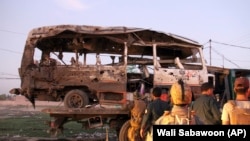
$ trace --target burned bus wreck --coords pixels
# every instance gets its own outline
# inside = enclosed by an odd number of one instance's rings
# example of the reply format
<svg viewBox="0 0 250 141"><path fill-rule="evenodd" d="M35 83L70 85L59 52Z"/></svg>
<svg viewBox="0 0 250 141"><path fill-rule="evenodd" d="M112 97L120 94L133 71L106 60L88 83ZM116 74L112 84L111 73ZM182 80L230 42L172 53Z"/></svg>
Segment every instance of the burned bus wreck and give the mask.
<svg viewBox="0 0 250 141"><path fill-rule="evenodd" d="M138 89L142 94L148 93L151 88L157 86L167 89L171 84L180 78L184 79L192 88L194 95L199 93L198 87L202 83L208 81L207 70L202 52L202 46L196 42L186 38L172 34L141 28L119 27L107 27L76 25L59 25L55 26L48 26L36 28L31 30L26 41L20 68L19 73L21 80L21 87L10 90L11 93L25 95L35 106L35 100L55 101L64 100L64 105L69 108L80 108L95 102L116 105L126 109L128 97Z"/></svg>
<svg viewBox="0 0 250 141"><path fill-rule="evenodd" d="M148 29L128 27L106 27L79 25L58 25L56 26L47 26L36 28L31 30L26 41L20 68L18 69L21 80L21 87L11 89L9 93L25 95L35 107L35 100L54 101L64 101L64 109L45 109L41 111L44 112L55 118L50 125L50 132L53 134L59 130L63 129L63 124L69 121L77 121L81 123L88 123L90 127L102 126L102 123L107 123L118 130L120 140L127 140L127 131L130 126L128 120L132 117L131 110L135 104L135 98L142 97L147 98L151 88L156 87L160 87L168 93L168 90L173 83L181 79L190 86L195 97L200 94L200 85L208 80L209 76L202 51L202 46L198 43L192 40L176 35Z"/></svg>

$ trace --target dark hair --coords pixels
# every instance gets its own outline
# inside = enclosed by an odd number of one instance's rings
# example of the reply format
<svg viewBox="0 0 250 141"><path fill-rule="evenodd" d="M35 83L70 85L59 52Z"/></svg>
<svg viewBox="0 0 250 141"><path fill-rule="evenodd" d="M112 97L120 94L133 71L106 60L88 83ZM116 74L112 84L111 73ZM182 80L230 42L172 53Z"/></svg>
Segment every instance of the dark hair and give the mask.
<svg viewBox="0 0 250 141"><path fill-rule="evenodd" d="M160 97L162 92L162 89L158 87L155 87L152 92L155 97Z"/></svg>
<svg viewBox="0 0 250 141"><path fill-rule="evenodd" d="M184 83L182 79L180 79L179 81L178 79L178 83L181 87L182 95L182 101L184 101L185 92L184 87Z"/></svg>
<svg viewBox="0 0 250 141"><path fill-rule="evenodd" d="M209 82L206 82L202 84L201 87L201 91L207 91L209 89L213 89L214 88L213 84Z"/></svg>
<svg viewBox="0 0 250 141"><path fill-rule="evenodd" d="M248 90L247 88L235 88L235 91L237 95L245 95Z"/></svg>

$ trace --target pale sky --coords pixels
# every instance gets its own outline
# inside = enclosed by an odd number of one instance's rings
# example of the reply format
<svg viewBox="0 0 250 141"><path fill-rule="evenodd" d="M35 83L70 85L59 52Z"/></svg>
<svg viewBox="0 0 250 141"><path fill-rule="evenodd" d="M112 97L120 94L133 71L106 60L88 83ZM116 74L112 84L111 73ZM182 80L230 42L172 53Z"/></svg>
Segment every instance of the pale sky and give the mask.
<svg viewBox="0 0 250 141"><path fill-rule="evenodd" d="M0 94L8 94L10 89L20 87L20 80L10 78L18 78L18 70L19 69L25 42L29 31L36 27L63 24L89 25L106 26L121 26L147 28L154 30L162 31L168 33L172 33L189 38L198 42L205 47L204 52L208 65L210 65L209 52L209 45L208 41L212 39L211 64L215 66L230 68L243 68L250 69L250 1L248 0L123 0L34 0L0 0L0 60Z"/></svg>

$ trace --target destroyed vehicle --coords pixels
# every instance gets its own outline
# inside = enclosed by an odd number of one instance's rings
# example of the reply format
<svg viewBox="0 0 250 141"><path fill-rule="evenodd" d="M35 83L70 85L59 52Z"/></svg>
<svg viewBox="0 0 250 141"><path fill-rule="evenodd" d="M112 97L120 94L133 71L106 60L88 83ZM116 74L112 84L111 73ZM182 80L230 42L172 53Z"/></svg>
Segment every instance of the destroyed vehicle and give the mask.
<svg viewBox="0 0 250 141"><path fill-rule="evenodd" d="M156 86L161 87L167 90L175 82L181 78L192 87L193 95L200 94L199 86L203 83L208 81L207 69L202 51L202 46L195 41L174 34L166 33L149 29L117 26L115 27L107 27L80 25L57 25L55 26L46 26L33 29L28 35L25 45L20 68L18 69L21 80L21 87L10 90L10 93L24 95L34 106L36 100L53 101L58 101L63 100L66 107L71 108L80 108L96 102L101 104L107 107L126 108L133 99L133 95L135 91L140 92L141 96L149 93L151 88Z"/></svg>

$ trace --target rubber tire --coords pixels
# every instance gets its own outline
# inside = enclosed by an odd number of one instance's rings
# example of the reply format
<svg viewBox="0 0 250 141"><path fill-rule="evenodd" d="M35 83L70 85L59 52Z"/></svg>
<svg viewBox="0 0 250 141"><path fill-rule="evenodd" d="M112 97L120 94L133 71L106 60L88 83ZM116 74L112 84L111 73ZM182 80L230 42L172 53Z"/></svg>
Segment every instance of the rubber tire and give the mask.
<svg viewBox="0 0 250 141"><path fill-rule="evenodd" d="M78 89L74 89L76 90L72 90L68 92L64 98L64 106L67 108L82 108L89 104L89 99L86 93Z"/></svg>
<svg viewBox="0 0 250 141"><path fill-rule="evenodd" d="M119 141L129 141L127 136L128 134L128 129L129 129L131 125L130 124L130 120L127 120L122 126L119 132Z"/></svg>

